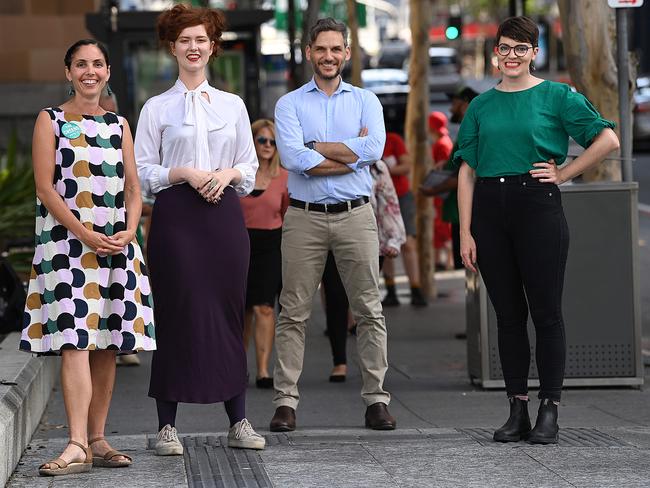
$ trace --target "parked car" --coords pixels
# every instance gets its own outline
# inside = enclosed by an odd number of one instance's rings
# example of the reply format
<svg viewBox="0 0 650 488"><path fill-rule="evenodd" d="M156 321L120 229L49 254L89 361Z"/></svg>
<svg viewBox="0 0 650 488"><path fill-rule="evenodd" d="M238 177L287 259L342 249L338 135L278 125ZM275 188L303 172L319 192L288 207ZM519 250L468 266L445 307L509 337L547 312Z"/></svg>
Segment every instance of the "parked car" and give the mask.
<svg viewBox="0 0 650 488"><path fill-rule="evenodd" d="M636 89L633 95L634 106L633 107L633 138L634 144L638 146L643 145L650 147L650 77L639 77L636 83Z"/></svg>
<svg viewBox="0 0 650 488"><path fill-rule="evenodd" d="M406 41L398 39L392 39L383 43L375 64L375 68L401 69L408 58L410 54L410 46Z"/></svg>
<svg viewBox="0 0 650 488"><path fill-rule="evenodd" d="M442 47L429 47L429 59L430 63L429 72L429 86L430 92L437 92L446 93L453 89L461 84L462 80L460 73L460 66L456 50L452 48Z"/></svg>
<svg viewBox="0 0 650 488"><path fill-rule="evenodd" d="M456 87L462 84L462 78L460 74L460 66L456 49L445 47L429 47L429 89L432 101L441 101L446 99L446 93L453 92ZM404 70L408 73L409 65L409 59L407 58L404 63Z"/></svg>
<svg viewBox="0 0 650 488"><path fill-rule="evenodd" d="M388 131L403 133L408 95L410 87L408 83L408 77L407 73L400 69L366 69L361 72L364 88L368 89L377 95L383 107L386 126Z"/></svg>

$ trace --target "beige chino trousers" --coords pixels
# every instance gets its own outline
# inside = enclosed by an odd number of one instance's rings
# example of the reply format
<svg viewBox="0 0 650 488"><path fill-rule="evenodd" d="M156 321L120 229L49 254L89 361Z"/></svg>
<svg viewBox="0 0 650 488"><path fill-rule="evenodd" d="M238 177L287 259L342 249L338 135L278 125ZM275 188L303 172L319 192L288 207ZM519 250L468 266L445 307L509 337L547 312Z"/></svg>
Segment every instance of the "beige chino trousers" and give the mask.
<svg viewBox="0 0 650 488"><path fill-rule="evenodd" d="M328 251L332 251L349 300L351 310L357 325L357 341L363 382L361 396L367 406L377 402L390 403L390 394L382 388L387 366L387 337L379 290L378 240L376 220L370 203L344 212L330 214L289 207L284 219L282 238L282 272L283 286L280 298L281 309L275 334L276 360L274 374L274 385L276 392L273 402L275 407L286 406L296 409L299 401L298 381L302 371L305 345L305 329L312 310L312 301L322 277Z"/></svg>

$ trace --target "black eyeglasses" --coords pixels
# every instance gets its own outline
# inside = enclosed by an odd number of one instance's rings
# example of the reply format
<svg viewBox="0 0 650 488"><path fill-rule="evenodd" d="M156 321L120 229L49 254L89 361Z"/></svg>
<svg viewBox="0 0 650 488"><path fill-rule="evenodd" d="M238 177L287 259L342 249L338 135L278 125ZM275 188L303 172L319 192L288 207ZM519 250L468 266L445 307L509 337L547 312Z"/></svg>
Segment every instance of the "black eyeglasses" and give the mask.
<svg viewBox="0 0 650 488"><path fill-rule="evenodd" d="M507 44L503 43L496 46L496 51L499 55L504 56L508 56L513 49L516 57L522 57L526 55L529 50L534 48L534 46L530 46L522 44L520 44L513 46Z"/></svg>
<svg viewBox="0 0 650 488"><path fill-rule="evenodd" d="M264 145L268 143L270 143L270 145L274 147L276 146L276 142L275 139L270 139L266 137L260 136L256 138L256 140L260 145Z"/></svg>

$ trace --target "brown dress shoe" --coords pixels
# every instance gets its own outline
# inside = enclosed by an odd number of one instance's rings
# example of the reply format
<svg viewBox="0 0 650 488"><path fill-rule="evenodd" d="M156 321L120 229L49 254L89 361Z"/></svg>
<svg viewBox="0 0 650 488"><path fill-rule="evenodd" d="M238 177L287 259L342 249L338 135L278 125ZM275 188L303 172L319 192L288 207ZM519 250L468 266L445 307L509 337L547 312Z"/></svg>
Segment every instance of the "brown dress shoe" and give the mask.
<svg viewBox="0 0 650 488"><path fill-rule="evenodd" d="M294 431L296 427L296 422L295 411L293 408L286 406L279 406L276 410L274 415L270 423L270 432L285 432Z"/></svg>
<svg viewBox="0 0 650 488"><path fill-rule="evenodd" d="M396 422L395 418L391 416L387 409L387 405L381 402L377 402L367 407L365 415L365 427L375 430L394 430L396 427Z"/></svg>

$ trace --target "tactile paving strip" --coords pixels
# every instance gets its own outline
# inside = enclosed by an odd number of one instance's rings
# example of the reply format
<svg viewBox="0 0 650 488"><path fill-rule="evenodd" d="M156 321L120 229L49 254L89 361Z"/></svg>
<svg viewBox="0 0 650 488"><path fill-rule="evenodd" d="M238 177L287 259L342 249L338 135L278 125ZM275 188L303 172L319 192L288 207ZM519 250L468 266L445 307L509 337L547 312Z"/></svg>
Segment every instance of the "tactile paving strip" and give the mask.
<svg viewBox="0 0 650 488"><path fill-rule="evenodd" d="M243 449L233 449L227 448L227 438L223 436L185 436L180 438L184 448L184 457L187 479L189 487L214 488L273 488L265 469L264 464L258 451ZM271 436L275 439L269 439L270 435L267 439L267 445L280 444L282 436ZM156 438L149 438L148 449L154 449Z"/></svg>
<svg viewBox="0 0 650 488"><path fill-rule="evenodd" d="M563 447L633 447L627 443L593 428L561 428L559 435L558 446ZM500 444L494 442L493 437L494 430L482 428L457 429L469 436L482 445L490 445L492 446ZM523 441L519 443L507 443L507 445L531 445Z"/></svg>

